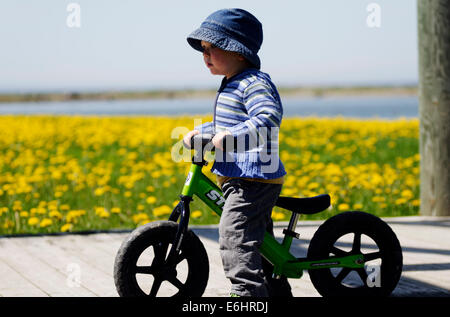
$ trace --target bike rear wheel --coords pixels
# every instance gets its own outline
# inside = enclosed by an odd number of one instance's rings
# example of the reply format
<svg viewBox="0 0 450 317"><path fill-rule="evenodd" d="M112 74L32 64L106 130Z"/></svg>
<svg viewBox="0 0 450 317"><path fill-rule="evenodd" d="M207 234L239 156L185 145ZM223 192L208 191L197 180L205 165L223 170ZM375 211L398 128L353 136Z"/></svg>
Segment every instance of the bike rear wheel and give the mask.
<svg viewBox="0 0 450 317"><path fill-rule="evenodd" d="M332 256L339 257L357 254L364 254L365 267L360 269L340 268L308 270L309 276L316 290L323 296L388 296L394 289L399 281L402 269L402 252L400 244L394 232L384 221L373 215L362 212L352 211L339 214L330 218L321 225L312 238L308 251L308 258L312 260L326 259Z"/></svg>
<svg viewBox="0 0 450 317"><path fill-rule="evenodd" d="M209 274L209 263L207 253L200 239L189 229L185 234L180 247L180 252L171 266L166 263L167 257L177 232L178 223L170 221L155 221L142 226L133 231L122 244L116 256L114 267L114 277L116 288L120 296L125 297L148 296L170 296L197 297L202 295L207 285Z"/></svg>

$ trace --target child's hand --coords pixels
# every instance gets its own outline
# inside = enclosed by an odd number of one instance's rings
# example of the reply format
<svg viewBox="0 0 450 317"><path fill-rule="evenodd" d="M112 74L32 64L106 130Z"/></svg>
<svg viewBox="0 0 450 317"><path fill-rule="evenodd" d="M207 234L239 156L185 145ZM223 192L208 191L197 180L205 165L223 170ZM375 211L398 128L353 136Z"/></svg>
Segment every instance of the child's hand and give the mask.
<svg viewBox="0 0 450 317"><path fill-rule="evenodd" d="M197 130L193 130L189 132L184 136L183 141L184 143L187 148L191 148L191 138L195 135L199 134L200 132Z"/></svg>
<svg viewBox="0 0 450 317"><path fill-rule="evenodd" d="M222 131L224 132L220 132L213 137L212 142L215 147L221 150L223 150L223 146L222 148L223 143L223 139L226 135L230 135L232 134L228 131Z"/></svg>

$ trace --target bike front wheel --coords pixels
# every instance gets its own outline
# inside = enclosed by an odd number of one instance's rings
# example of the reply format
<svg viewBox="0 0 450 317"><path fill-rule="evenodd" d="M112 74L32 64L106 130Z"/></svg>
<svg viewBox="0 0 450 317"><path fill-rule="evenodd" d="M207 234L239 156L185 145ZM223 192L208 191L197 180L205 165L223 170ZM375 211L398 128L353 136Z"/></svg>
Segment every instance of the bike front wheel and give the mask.
<svg viewBox="0 0 450 317"><path fill-rule="evenodd" d="M333 257L342 257L350 255L363 254L365 267L357 269L345 268L329 268L309 270L310 279L317 291L323 296L388 296L394 289L399 281L402 270L402 250L399 242L395 234L386 222L375 216L364 212L350 211L331 217L321 225L312 238L308 250L308 259L317 260Z"/></svg>
<svg viewBox="0 0 450 317"><path fill-rule="evenodd" d="M209 274L209 263L207 253L200 239L190 230L185 233L181 244L179 253L171 265L167 265L167 257L177 232L178 223L170 221L155 221L139 227L132 232L122 244L116 256L114 267L114 278L117 291L120 296L125 297L150 296L165 296L198 297L202 295L207 285Z"/></svg>

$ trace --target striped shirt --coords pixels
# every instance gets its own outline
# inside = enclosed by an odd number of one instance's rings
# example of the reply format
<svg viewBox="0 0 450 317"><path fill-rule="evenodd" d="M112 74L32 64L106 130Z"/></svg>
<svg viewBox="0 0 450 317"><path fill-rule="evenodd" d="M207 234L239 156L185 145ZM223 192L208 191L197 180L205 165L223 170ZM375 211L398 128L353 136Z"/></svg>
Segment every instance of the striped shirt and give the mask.
<svg viewBox="0 0 450 317"><path fill-rule="evenodd" d="M283 112L281 100L277 90L269 75L256 69L248 69L228 79L224 78L217 94L214 109L213 122L208 122L194 128L202 133L217 133L228 130L237 142L237 150L232 152L223 152L217 149L215 153L215 161L212 167L211 171L219 176L270 179L280 178L286 174L284 167L278 155L278 134L282 119Z"/></svg>

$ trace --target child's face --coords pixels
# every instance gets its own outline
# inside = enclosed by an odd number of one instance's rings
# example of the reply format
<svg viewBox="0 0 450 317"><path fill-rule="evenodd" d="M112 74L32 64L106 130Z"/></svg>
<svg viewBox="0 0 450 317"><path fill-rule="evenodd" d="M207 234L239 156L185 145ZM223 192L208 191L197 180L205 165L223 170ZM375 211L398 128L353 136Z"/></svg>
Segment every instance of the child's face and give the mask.
<svg viewBox="0 0 450 317"><path fill-rule="evenodd" d="M203 49L203 57L206 65L209 69L212 74L217 75L224 75L228 78L238 73L245 65L245 58L237 53L223 50L206 41L201 41L201 45Z"/></svg>

